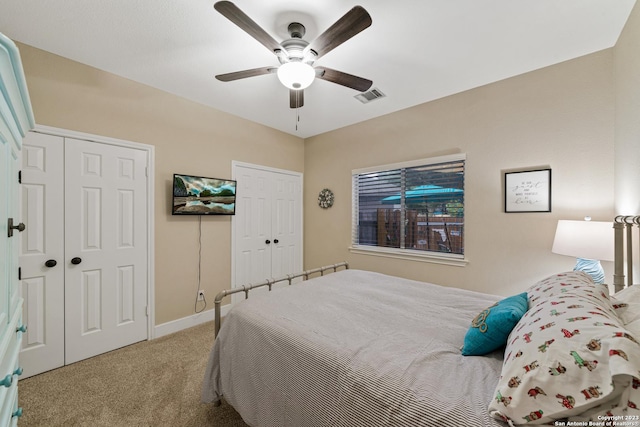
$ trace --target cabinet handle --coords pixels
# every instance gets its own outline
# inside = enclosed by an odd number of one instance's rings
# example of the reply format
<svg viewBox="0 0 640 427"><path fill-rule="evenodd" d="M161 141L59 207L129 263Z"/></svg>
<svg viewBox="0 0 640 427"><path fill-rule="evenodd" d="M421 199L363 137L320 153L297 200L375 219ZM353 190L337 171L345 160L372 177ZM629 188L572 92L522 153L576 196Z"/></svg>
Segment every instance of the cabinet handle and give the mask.
<svg viewBox="0 0 640 427"><path fill-rule="evenodd" d="M265 242L267 245L271 243L271 241L270 240L266 240Z"/></svg>
<svg viewBox="0 0 640 427"><path fill-rule="evenodd" d="M13 375L20 376L23 374L23 369L22 367L18 367L18 368L14 370Z"/></svg>
<svg viewBox="0 0 640 427"><path fill-rule="evenodd" d="M278 239L274 239L274 243L276 244L280 242L279 241Z"/></svg>
<svg viewBox="0 0 640 427"><path fill-rule="evenodd" d="M27 331L27 325L24 325L24 324L20 326L16 329L16 332L21 332L23 333Z"/></svg>
<svg viewBox="0 0 640 427"><path fill-rule="evenodd" d="M12 414L12 417L20 418L23 414L23 409L22 407L18 407Z"/></svg>
<svg viewBox="0 0 640 427"><path fill-rule="evenodd" d="M71 259L71 263L75 265L77 265L81 263L82 261L83 260L79 257L75 257Z"/></svg>
<svg viewBox="0 0 640 427"><path fill-rule="evenodd" d="M9 388L12 384L13 379L13 375L7 375L0 381L0 385L4 386L7 388Z"/></svg>
<svg viewBox="0 0 640 427"><path fill-rule="evenodd" d="M50 268L55 266L57 265L57 261L53 259L52 259L45 261L45 266Z"/></svg>
<svg viewBox="0 0 640 427"><path fill-rule="evenodd" d="M26 227L24 223L19 223L18 225L14 225L14 221L13 218L8 218L8 237L12 237L13 235L13 230L17 230L20 232L25 231Z"/></svg>

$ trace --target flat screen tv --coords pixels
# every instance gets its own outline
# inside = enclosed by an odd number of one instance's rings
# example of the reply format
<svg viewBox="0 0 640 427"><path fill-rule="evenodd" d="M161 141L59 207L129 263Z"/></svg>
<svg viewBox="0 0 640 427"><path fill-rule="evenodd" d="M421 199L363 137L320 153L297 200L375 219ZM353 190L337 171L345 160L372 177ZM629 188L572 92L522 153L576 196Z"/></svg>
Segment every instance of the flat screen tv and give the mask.
<svg viewBox="0 0 640 427"><path fill-rule="evenodd" d="M203 177L179 174L174 174L173 183L172 215L235 215L236 190L236 181L234 180Z"/></svg>

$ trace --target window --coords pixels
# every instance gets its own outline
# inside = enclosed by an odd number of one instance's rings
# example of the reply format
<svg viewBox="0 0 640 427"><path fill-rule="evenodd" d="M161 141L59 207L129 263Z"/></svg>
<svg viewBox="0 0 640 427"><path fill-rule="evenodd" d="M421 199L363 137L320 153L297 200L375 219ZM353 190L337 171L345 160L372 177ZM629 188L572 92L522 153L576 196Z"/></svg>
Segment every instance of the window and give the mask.
<svg viewBox="0 0 640 427"><path fill-rule="evenodd" d="M465 155L459 154L352 171L353 187L353 205L352 250L409 256L464 259L464 181Z"/></svg>

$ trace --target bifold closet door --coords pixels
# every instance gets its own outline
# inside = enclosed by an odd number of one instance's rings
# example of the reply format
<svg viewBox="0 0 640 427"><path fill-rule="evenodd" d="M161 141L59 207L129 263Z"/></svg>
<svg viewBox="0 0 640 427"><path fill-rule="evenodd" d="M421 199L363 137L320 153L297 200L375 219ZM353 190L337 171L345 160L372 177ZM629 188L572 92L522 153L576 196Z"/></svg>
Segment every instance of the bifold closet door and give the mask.
<svg viewBox="0 0 640 427"><path fill-rule="evenodd" d="M236 214L233 220L234 258L234 286L260 282L270 278L277 278L302 271L302 177L300 173L263 168L257 165L233 164L233 174L238 183L236 206ZM236 302L244 297L236 293L231 301Z"/></svg>
<svg viewBox="0 0 640 427"><path fill-rule="evenodd" d="M24 304L23 322L29 326L23 338L21 358L25 371L23 378L147 339L147 296L146 153L136 149L29 132L24 142L22 182L22 208L27 228L22 234L22 252L20 258Z"/></svg>

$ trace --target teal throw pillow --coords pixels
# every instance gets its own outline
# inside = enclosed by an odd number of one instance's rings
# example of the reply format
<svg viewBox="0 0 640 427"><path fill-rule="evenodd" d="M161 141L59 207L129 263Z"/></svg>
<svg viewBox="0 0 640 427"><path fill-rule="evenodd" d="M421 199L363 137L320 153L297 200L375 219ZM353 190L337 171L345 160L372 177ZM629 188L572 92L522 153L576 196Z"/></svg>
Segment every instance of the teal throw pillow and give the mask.
<svg viewBox="0 0 640 427"><path fill-rule="evenodd" d="M462 354L466 356L484 355L498 349L506 344L508 337L512 330L528 309L527 292L506 298L487 308L477 315L473 320L471 326L467 332L464 339L464 344L462 348Z"/></svg>

